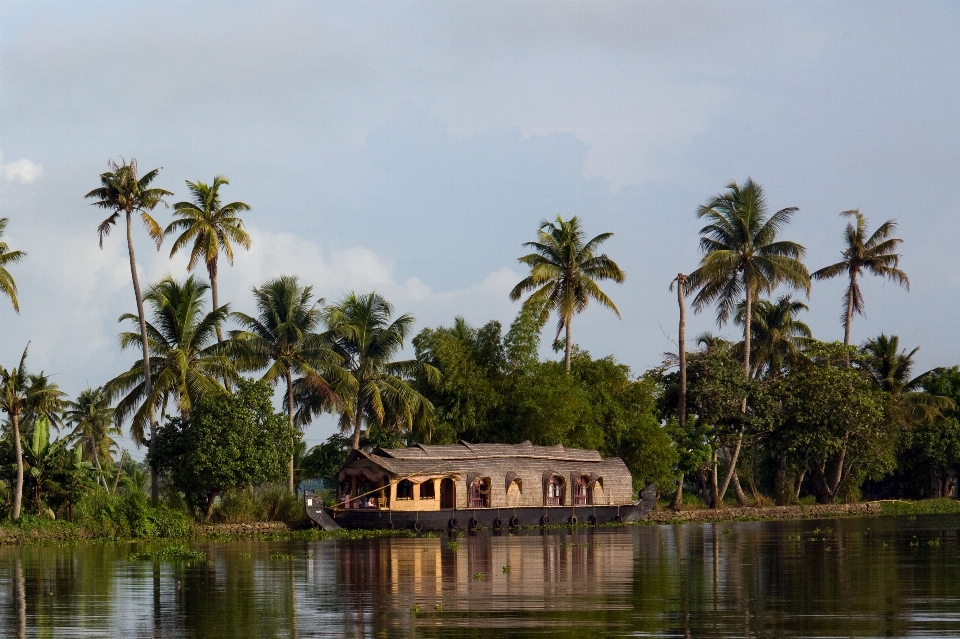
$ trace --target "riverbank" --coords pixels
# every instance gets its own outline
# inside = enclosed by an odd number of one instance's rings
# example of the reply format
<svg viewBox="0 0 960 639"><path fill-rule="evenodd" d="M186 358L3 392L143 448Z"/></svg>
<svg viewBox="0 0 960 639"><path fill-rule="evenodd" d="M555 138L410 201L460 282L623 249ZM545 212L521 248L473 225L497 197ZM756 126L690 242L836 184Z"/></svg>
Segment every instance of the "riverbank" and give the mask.
<svg viewBox="0 0 960 639"><path fill-rule="evenodd" d="M264 522L233 524L193 524L182 530L180 534L131 537L119 537L104 535L70 522L27 518L18 523L6 522L0 525L0 545L17 545L107 542L111 541L144 542L171 540L203 540L226 541L243 538L254 538L271 541L287 540L358 539L388 536L415 536L412 530L343 530L328 532L311 527L309 520L289 522ZM763 507L728 507L720 509L697 508L678 511L659 509L652 511L638 522L623 525L644 525L752 521L766 521L878 516L887 515L912 515L960 513L960 501L944 498L932 500L908 501L893 500L844 504L821 504Z"/></svg>
<svg viewBox="0 0 960 639"><path fill-rule="evenodd" d="M817 504L786 506L756 507L727 507L719 509L698 508L676 511L668 509L660 509L652 511L640 522L650 524L743 521L767 521L889 515L911 515L960 513L960 501L946 498L915 501L892 500L854 503L850 504Z"/></svg>
<svg viewBox="0 0 960 639"><path fill-rule="evenodd" d="M329 532L312 527L309 520L286 522L259 522L239 524L195 524L187 527L182 534L168 535L114 536L101 533L70 522L25 518L21 523L5 522L0 525L0 545L63 544L121 542L153 542L194 540L199 541L226 541L245 538L254 538L267 541L341 539L356 539L389 536L416 536L412 530L341 530Z"/></svg>

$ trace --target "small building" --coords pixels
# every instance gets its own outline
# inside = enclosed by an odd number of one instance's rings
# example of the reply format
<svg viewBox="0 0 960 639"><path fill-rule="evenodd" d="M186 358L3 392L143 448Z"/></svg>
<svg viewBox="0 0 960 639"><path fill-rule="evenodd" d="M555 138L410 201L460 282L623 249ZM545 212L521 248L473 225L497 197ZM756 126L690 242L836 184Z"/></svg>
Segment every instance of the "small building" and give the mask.
<svg viewBox="0 0 960 639"><path fill-rule="evenodd" d="M420 445L397 449L376 449L369 453L353 450L338 475L339 488L338 495L339 508L426 512L444 509L498 509L603 506L618 506L632 503L633 491L631 473L619 458L602 458L598 451L568 448L561 446L536 446L527 441L520 444L473 444L463 441L454 445Z"/></svg>

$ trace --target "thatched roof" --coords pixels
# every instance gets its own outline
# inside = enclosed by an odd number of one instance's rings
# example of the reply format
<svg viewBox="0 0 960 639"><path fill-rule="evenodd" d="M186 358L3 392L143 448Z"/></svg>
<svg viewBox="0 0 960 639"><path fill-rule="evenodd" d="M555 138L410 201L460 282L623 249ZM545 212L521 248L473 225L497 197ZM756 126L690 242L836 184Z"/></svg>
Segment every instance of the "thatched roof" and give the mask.
<svg viewBox="0 0 960 639"><path fill-rule="evenodd" d="M503 476L507 487L523 473L535 472L542 476L544 484L553 474L563 477L565 483L570 482L571 473L581 473L593 477L610 472L610 466L625 470L621 461L615 458L604 460L596 450L573 449L561 446L534 446L528 441L518 444L474 444L463 442L455 445L419 445L397 449L376 449L372 452L352 451L341 471L341 479L348 474L354 474L360 466L375 465L396 477L455 475L470 481L479 477Z"/></svg>
<svg viewBox="0 0 960 639"><path fill-rule="evenodd" d="M402 460L427 460L431 459L454 460L472 460L494 458L520 458L543 459L562 461L602 461L599 451L567 448L559 444L552 446L535 446L529 440L518 444L472 444L462 440L458 445L429 445L419 444L410 447L397 449L375 449L373 455Z"/></svg>

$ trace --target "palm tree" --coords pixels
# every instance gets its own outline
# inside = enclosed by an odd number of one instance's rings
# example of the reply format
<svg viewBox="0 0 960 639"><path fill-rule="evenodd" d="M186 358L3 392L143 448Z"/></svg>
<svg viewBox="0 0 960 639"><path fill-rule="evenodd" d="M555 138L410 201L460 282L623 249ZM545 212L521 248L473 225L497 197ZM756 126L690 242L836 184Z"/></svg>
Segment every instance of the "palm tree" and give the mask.
<svg viewBox="0 0 960 639"><path fill-rule="evenodd" d="M43 373L37 374L28 374L25 364L28 349L25 348L18 366L10 369L0 368L0 409L8 415L12 431L17 468L12 515L13 520L20 519L24 479L24 461L20 429L20 421L23 416L31 414L37 417L45 417L62 409L64 393Z"/></svg>
<svg viewBox="0 0 960 639"><path fill-rule="evenodd" d="M336 303L324 309L323 316L336 351L343 359L344 374L335 387L344 404L341 414L341 429L345 432L353 428L352 447L359 450L363 423L380 425L388 429L429 430L434 410L433 405L408 382L420 373L432 385L439 381L439 370L416 359L393 361L393 357L401 350L415 319L410 314L404 314L391 321L393 306L377 293L358 295L352 292Z"/></svg>
<svg viewBox="0 0 960 639"><path fill-rule="evenodd" d="M101 186L89 192L85 197L96 199L93 205L113 212L98 227L100 245L116 223L121 213L125 214L128 254L137 307L137 317L141 334L143 372L148 396L152 390L152 382L146 323L140 286L137 272L132 230L132 217L135 212L139 214L151 238L155 240L158 250L163 240L163 232L160 226L149 213L160 203L166 204L162 198L174 194L163 189L148 187L157 176L159 171L155 169L138 178L137 160L133 159L128 163L121 158L121 165L110 159L108 165L113 170L100 174ZM155 468L150 468L153 482L152 498L155 503L159 498L158 485ZM157 426L155 415L151 405L149 417L151 438L155 435Z"/></svg>
<svg viewBox="0 0 960 639"><path fill-rule="evenodd" d="M679 309L679 321L678 352L679 376L678 422L682 430L686 424L686 392L687 388L686 375L686 367L685 333L686 323L685 288L688 281L688 276L680 272L671 282L670 287L671 292L675 283L677 290L677 297ZM682 495L684 476L682 472L678 479L677 486L671 507L675 510L679 510L682 505Z"/></svg>
<svg viewBox="0 0 960 639"><path fill-rule="evenodd" d="M15 281L6 268L7 264L19 263L27 255L23 250L11 251L5 241L0 241L0 292L10 298L13 307L15 312L19 313L19 305L17 295L17 289ZM8 218L0 218L0 237L2 237L5 233L8 222Z"/></svg>
<svg viewBox="0 0 960 639"><path fill-rule="evenodd" d="M777 236L798 209L794 207L784 208L769 216L762 187L749 178L742 186L733 181L727 187L727 192L716 195L698 209L697 216L709 222L701 231L700 249L704 254L699 267L688 277L691 290L699 289L692 305L697 313L716 301L718 309L717 320L719 325L724 324L740 300L744 301L745 317L753 317L752 306L759 295L771 293L781 283L810 293L810 275L801 260L805 252L805 248L794 242L778 240ZM733 475L742 443L743 433L741 428L737 434L731 461L719 493L721 501ZM746 375L751 375L751 329L745 322L743 359ZM746 412L746 398L742 408Z"/></svg>
<svg viewBox="0 0 960 639"><path fill-rule="evenodd" d="M282 378L286 383L285 403L291 428L295 428L294 409L294 374L310 379L317 391L324 393L332 401L337 402L321 372L337 366L341 361L324 336L316 332L321 323L321 312L316 307L323 299L313 302L312 287L300 285L296 276L281 276L252 289L258 309L257 318L234 312L232 316L244 329L231 332L231 347L239 365L246 370L260 370L266 368L261 380L275 386ZM289 462L288 485L290 492L294 490L294 461L292 455Z"/></svg>
<svg viewBox="0 0 960 639"><path fill-rule="evenodd" d="M857 278L865 271L891 280L909 290L909 281L907 275L898 268L900 255L894 251L902 243L902 239L890 237L897 227L895 220L889 220L884 223L867 239L867 219L857 210L842 211L841 216L854 218L856 225L848 223L844 236L846 247L841 261L814 272L811 276L818 280L824 280L843 275L849 276L849 284L843 296L844 315L841 317L844 328L844 346L850 346L851 326L854 313L864 316L864 302ZM847 366L851 364L847 355Z"/></svg>
<svg viewBox="0 0 960 639"><path fill-rule="evenodd" d="M102 387L94 389L89 388L81 392L75 401L67 402L64 418L74 428L68 438L80 445L93 461L98 475L98 482L108 489L100 461L101 454L110 457L111 451L117 444L110 436L123 434L120 428L115 422L115 411L111 407L107 396Z"/></svg>
<svg viewBox="0 0 960 639"><path fill-rule="evenodd" d="M705 331L696 336L695 341L698 347L705 352L709 352L723 345L730 345L727 340L708 331Z"/></svg>
<svg viewBox="0 0 960 639"><path fill-rule="evenodd" d="M579 218L575 216L565 222L559 215L555 222L541 221L538 242L526 242L523 246L533 248L535 252L517 259L530 268L530 274L512 289L509 297L516 302L526 291L534 291L525 303L544 302L559 316L555 341L565 329L565 370L569 375L571 364L571 323L573 315L581 313L592 299L613 311L619 319L620 314L615 304L597 285L597 280L611 280L617 283L623 282L626 274L605 254L595 255L595 251L603 242L612 237L614 233L603 233L586 242Z"/></svg>
<svg viewBox="0 0 960 639"><path fill-rule="evenodd" d="M775 379L782 373L786 365L802 356L802 352L813 339L810 327L795 317L798 312L810 310L807 305L792 298L789 294L784 294L774 302L764 299L758 300L752 310L753 316L751 324L752 371L755 377L760 377L763 373ZM745 320L745 302L737 306L735 323L742 326ZM744 347L742 342L733 349L738 352Z"/></svg>
<svg viewBox="0 0 960 639"><path fill-rule="evenodd" d="M868 340L863 346L862 366L880 389L888 393L905 407L910 418L929 420L941 416L940 411L954 409L956 403L950 398L931 394L925 391L924 384L931 370L915 377L911 377L914 364L913 358L919 350L919 346L908 352L904 349L899 351L899 339L897 335L888 336L882 334L877 338Z"/></svg>
<svg viewBox="0 0 960 639"><path fill-rule="evenodd" d="M209 286L191 276L182 284L168 276L149 287L145 300L153 309L153 321L146 323L153 385L147 388L142 362L137 362L128 370L106 384L105 391L108 402L122 396L116 407L115 420L119 423L131 417L130 435L138 444L144 441L144 426L156 408L166 406L167 402L173 400L182 418L186 419L195 402L205 393L227 392L219 380L236 378L236 372L223 347L217 343L215 329L229 317L229 304L206 313L204 298ZM140 333L125 332L120 335L121 348L141 347ZM124 314L119 321L137 322L136 315Z"/></svg>
<svg viewBox="0 0 960 639"><path fill-rule="evenodd" d="M221 252L233 266L233 241L249 250L251 241L239 216L240 212L250 211L252 207L242 202L233 202L222 206L219 191L220 187L230 183L225 176L216 176L211 185L200 182L186 182L193 196L193 202L184 201L174 204L174 215L181 218L172 222L164 231L164 235L180 232L171 249L171 258L180 250L191 244L188 270L193 270L202 258L210 278L213 308L219 308L218 283L218 260ZM223 341L221 326L216 329L218 343Z"/></svg>

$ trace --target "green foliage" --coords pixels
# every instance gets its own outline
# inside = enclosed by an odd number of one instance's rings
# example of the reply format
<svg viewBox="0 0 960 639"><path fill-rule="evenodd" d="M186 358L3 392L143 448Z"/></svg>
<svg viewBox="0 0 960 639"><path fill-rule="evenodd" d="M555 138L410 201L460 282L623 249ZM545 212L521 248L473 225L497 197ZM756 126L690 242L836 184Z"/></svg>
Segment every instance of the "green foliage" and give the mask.
<svg viewBox="0 0 960 639"><path fill-rule="evenodd" d="M186 423L178 418L170 419L158 433L149 455L160 469L169 471L173 483L184 495L193 513L209 519L215 498L228 489L257 485L281 479L285 475L286 463L292 452L293 433L286 419L273 411L270 388L265 383L240 380L234 394L220 393L202 397Z"/></svg>
<svg viewBox="0 0 960 639"><path fill-rule="evenodd" d="M908 501L898 500L881 502L881 509L884 514L891 515L947 514L960 513L960 502L947 498L934 499L917 501Z"/></svg>
<svg viewBox="0 0 960 639"><path fill-rule="evenodd" d="M342 432L353 432L352 448L359 448L363 423L372 431L374 424L384 430L429 440L434 426L434 406L411 383L415 377L430 385L436 384L441 377L435 368L421 360L394 360L402 348L415 320L407 313L393 319L393 306L376 292L360 296L352 292L335 303L324 308L323 317L328 327L328 336L343 364L337 371L337 382L332 385L342 401L340 424Z"/></svg>
<svg viewBox="0 0 960 639"><path fill-rule="evenodd" d="M213 510L210 520L216 523L230 524L275 521L291 522L305 519L305 512L300 498L280 486L265 486L253 490L245 489L228 489Z"/></svg>
<svg viewBox="0 0 960 639"><path fill-rule="evenodd" d="M435 428L431 441L435 443L455 443L460 435L468 439L485 428L492 414L503 402L498 389L498 382L505 364L505 355L501 337L501 325L493 320L478 330L470 327L463 318L456 318L453 328L424 329L413 340L417 358L444 373L436 384L430 384L424 379L418 379L417 390L430 399L435 409Z"/></svg>
<svg viewBox="0 0 960 639"><path fill-rule="evenodd" d="M151 549L132 552L128 555L128 559L134 561L141 560L164 561L175 562L182 561L186 562L197 561L205 561L207 556L204 551L190 549L183 546L167 546L157 549Z"/></svg>
<svg viewBox="0 0 960 639"><path fill-rule="evenodd" d="M174 215L178 217L164 231L165 237L180 232L175 240L170 253L171 259L181 249L189 249L190 257L187 267L191 271L202 261L206 267L212 286L214 307L218 302L216 291L217 287L218 261L221 253L225 255L229 264L233 264L233 241L249 250L251 241L238 214L250 211L250 206L242 202L222 204L219 189L230 182L226 177L217 175L210 186L200 181L187 183L192 195L192 202L181 201L174 205ZM223 341L219 325L217 331L218 341Z"/></svg>
<svg viewBox="0 0 960 639"><path fill-rule="evenodd" d="M650 483L671 483L677 454L657 415L658 382L653 378L632 379L629 368L611 357L596 359L575 348L571 355L571 374L566 374L563 363L538 361L537 350L546 313L545 306L525 305L505 336L501 335L500 323L492 322L476 330L459 317L452 328L425 329L414 340L417 356L442 372L441 383L431 386L424 379L418 386L436 408L436 434L443 434L443 442L468 441L517 443L527 440L539 445L561 445L599 450L605 456L620 456L634 475L638 488Z"/></svg>
<svg viewBox="0 0 960 639"><path fill-rule="evenodd" d="M350 450L350 441L342 435L334 433L323 443L313 447L301 460L300 465L302 477L306 479L313 478L327 480L331 482L336 482L336 475L345 462Z"/></svg>
<svg viewBox="0 0 960 639"><path fill-rule="evenodd" d="M898 224L893 220L888 220L882 224L868 237L866 218L857 209L840 212L841 216L852 217L855 223L848 223L843 236L845 246L842 261L818 270L812 274L813 279L824 280L836 277L845 277L849 279L849 283L844 293L842 324L846 330L844 344L849 344L850 326L854 313L864 315L864 302L857 278L865 272L891 280L909 290L909 281L907 275L898 268L900 255L896 251L902 240L891 236Z"/></svg>
<svg viewBox="0 0 960 639"><path fill-rule="evenodd" d="M809 362L790 371L777 386L776 392L782 405L781 423L770 436L773 448L809 467L819 502L832 501L841 496L845 489L855 491L866 477L878 478L892 471L895 465L895 453L899 438L899 425L888 417L889 398L860 370L845 367L843 356L845 351L843 345L815 343L808 350Z"/></svg>
<svg viewBox="0 0 960 639"><path fill-rule="evenodd" d="M5 241L0 241L0 293L7 296L10 300L15 311L19 314L19 305L17 295L17 287L12 275L6 270L6 265L20 262L27 255L26 252L18 250L12 252ZM0 218L0 237L4 236L9 219L8 218Z"/></svg>
<svg viewBox="0 0 960 639"><path fill-rule="evenodd" d="M781 239L777 236L798 209L794 207L784 208L769 216L762 187L748 178L743 185L733 182L727 186L727 191L713 197L698 210L697 217L706 219L707 225L701 229L700 245L704 254L699 267L687 277L690 291L698 289L693 306L697 312L716 301L718 323L724 324L741 299L755 300L764 293L770 293L781 284L810 292L810 276L802 261L805 251L801 245Z"/></svg>
<svg viewBox="0 0 960 639"><path fill-rule="evenodd" d="M702 425L702 422L693 415L687 417L686 422L682 428L675 416L670 418L665 427L666 432L673 442L677 457L676 467L678 472L687 475L691 474L709 461L711 453L709 441L710 429ZM686 504L687 495L683 496Z"/></svg>
<svg viewBox="0 0 960 639"><path fill-rule="evenodd" d="M119 495L106 493L102 491L90 491L78 502L74 510L74 522L95 537L117 539L148 538L171 538L184 537L189 534L189 524L183 513L163 505L153 506L142 492Z"/></svg>
<svg viewBox="0 0 960 639"><path fill-rule="evenodd" d="M541 220L537 241L524 243L525 247L531 248L534 252L519 258L519 261L530 268L530 274L515 286L510 293L511 300L517 300L528 292L532 293L525 303L549 309L558 315L557 339L566 328L565 351L565 371L569 373L573 345L570 338L572 317L586 309L591 299L610 309L619 317L620 313L611 299L599 287L596 281L608 279L621 284L626 276L616 263L605 254L596 254L597 248L614 234L603 233L587 241L579 218L575 216L566 221L558 216L555 222Z"/></svg>
<svg viewBox="0 0 960 639"><path fill-rule="evenodd" d="M172 398L181 414L189 413L202 396L226 391L220 380L237 378L234 366L216 342L216 327L224 323L229 315L229 305L205 313L204 295L211 287L192 276L182 283L168 276L149 287L143 299L153 308L153 322L147 322L148 344L153 388L147 393L142 361L135 362L129 370L119 375L105 385L105 391L111 400L121 396L116 408L116 419L121 420L131 417L131 435L137 441L144 442L144 432L155 409ZM138 331L120 333L121 348L134 348L142 353L143 339ZM139 317L134 314L124 314L120 319L139 328Z"/></svg>

